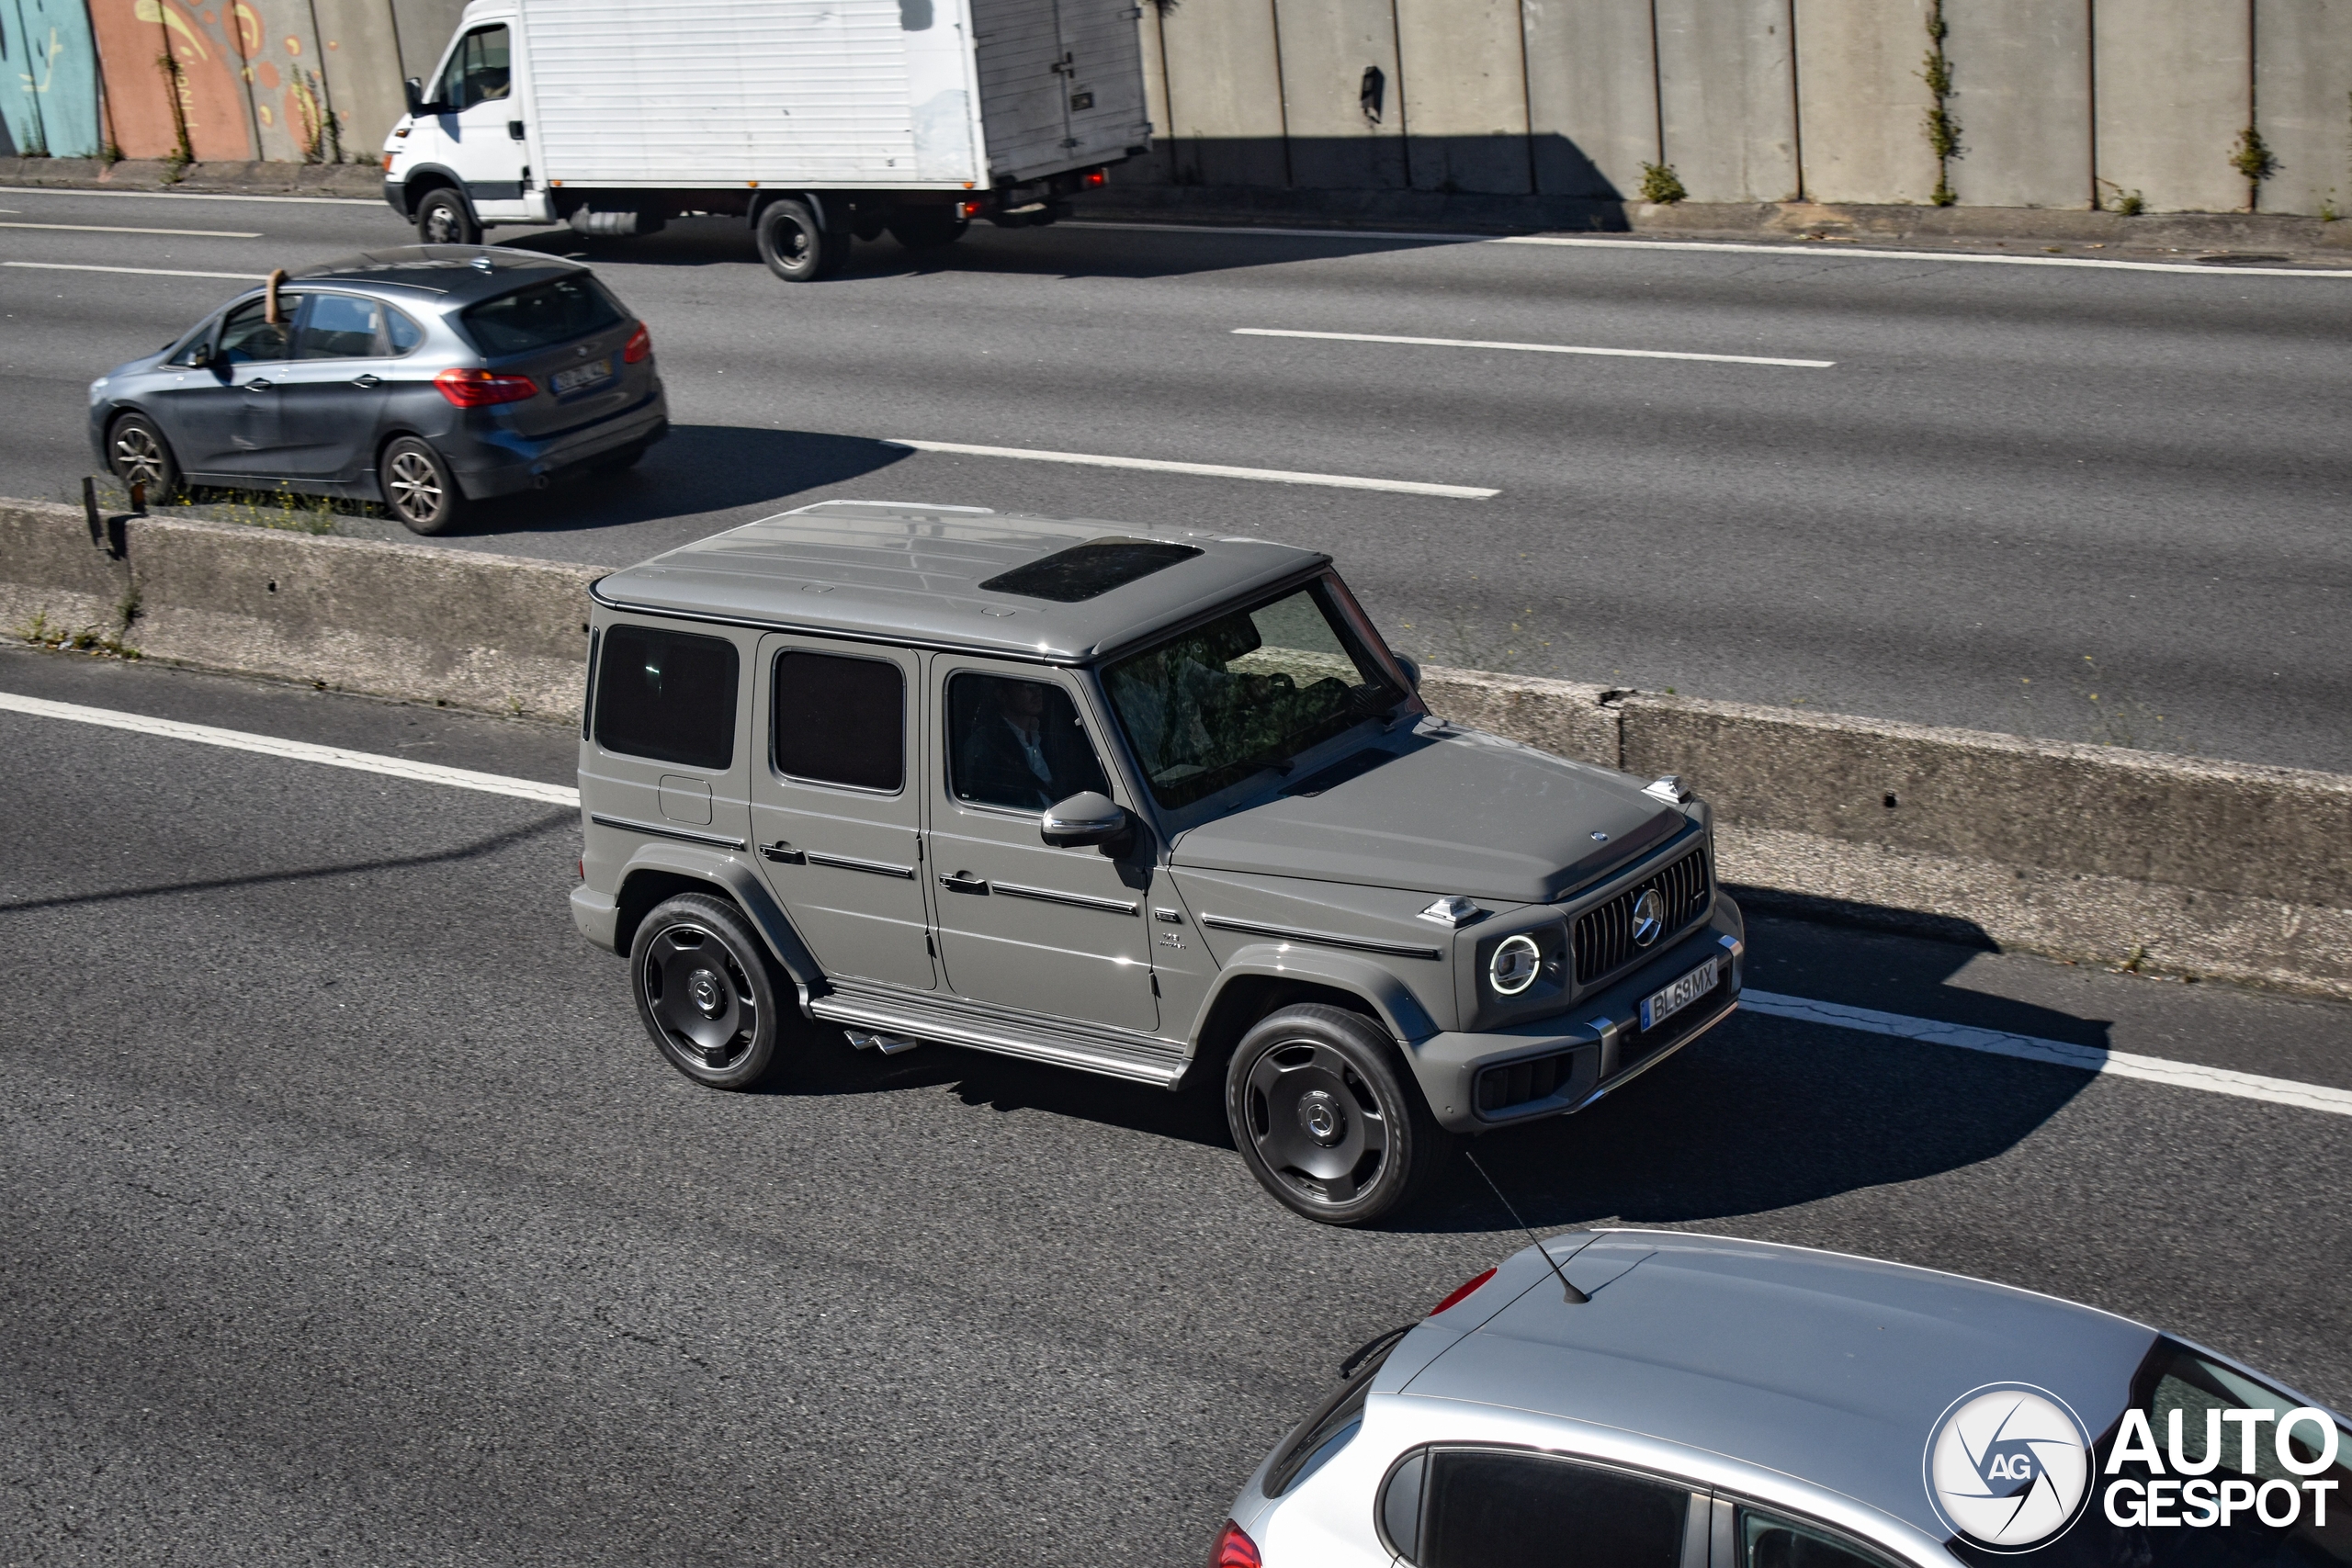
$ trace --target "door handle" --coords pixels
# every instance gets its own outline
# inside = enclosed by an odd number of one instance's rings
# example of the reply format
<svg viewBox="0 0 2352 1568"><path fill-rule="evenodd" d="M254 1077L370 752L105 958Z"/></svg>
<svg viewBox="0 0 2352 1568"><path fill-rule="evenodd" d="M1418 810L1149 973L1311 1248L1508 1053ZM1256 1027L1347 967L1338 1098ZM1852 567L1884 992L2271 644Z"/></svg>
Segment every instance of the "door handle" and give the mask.
<svg viewBox="0 0 2352 1568"><path fill-rule="evenodd" d="M382 384L382 378L373 374L363 374L353 380L352 385L361 389L372 389Z"/></svg>
<svg viewBox="0 0 2352 1568"><path fill-rule="evenodd" d="M526 137L526 129L525 122L521 120L509 120L506 127L510 139L518 141L524 141Z"/></svg>
<svg viewBox="0 0 2352 1568"><path fill-rule="evenodd" d="M771 845L761 845L759 851L763 858L781 863L806 863L805 853L790 845L787 841L780 840Z"/></svg>
<svg viewBox="0 0 2352 1568"><path fill-rule="evenodd" d="M989 891L989 885L986 879L975 876L967 872L939 874L938 881L942 886L951 891L985 894Z"/></svg>
<svg viewBox="0 0 2352 1568"><path fill-rule="evenodd" d="M256 391L273 389L273 384L270 380L264 378L255 378L243 383L243 389L250 391Z"/></svg>

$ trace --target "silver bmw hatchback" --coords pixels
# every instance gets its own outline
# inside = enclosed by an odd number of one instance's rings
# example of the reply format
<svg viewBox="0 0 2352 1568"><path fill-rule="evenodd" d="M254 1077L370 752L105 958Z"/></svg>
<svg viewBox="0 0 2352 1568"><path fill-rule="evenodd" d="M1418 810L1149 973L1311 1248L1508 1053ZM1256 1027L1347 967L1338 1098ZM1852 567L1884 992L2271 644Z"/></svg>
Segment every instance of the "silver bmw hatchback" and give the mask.
<svg viewBox="0 0 2352 1568"><path fill-rule="evenodd" d="M380 502L408 528L426 536L451 530L478 502L545 486L571 472L627 468L668 432L667 407L648 331L585 266L557 257L502 247L423 245L368 253L273 279L234 299L160 351L112 369L90 385L89 435L98 460L122 481L165 500L186 484L299 492Z"/></svg>
<svg viewBox="0 0 2352 1568"><path fill-rule="evenodd" d="M1930 1270L1789 1247L1680 1233L1607 1230L1557 1235L1467 1282L1423 1320L1358 1352L1329 1398L1270 1454L1242 1491L1210 1555L1211 1568L2331 1568L2352 1562L2352 1453L2342 1417L2233 1360L2120 1316L2019 1290Z"/></svg>

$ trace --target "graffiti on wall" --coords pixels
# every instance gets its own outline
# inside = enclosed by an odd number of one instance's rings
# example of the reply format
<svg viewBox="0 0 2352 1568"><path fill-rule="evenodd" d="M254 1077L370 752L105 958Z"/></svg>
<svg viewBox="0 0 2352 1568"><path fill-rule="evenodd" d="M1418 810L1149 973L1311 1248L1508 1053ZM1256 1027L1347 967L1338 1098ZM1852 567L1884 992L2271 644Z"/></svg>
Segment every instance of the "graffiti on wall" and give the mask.
<svg viewBox="0 0 2352 1568"><path fill-rule="evenodd" d="M5 134L6 151L16 155L76 157L96 155L100 149L96 59L84 0L0 0L0 134Z"/></svg>

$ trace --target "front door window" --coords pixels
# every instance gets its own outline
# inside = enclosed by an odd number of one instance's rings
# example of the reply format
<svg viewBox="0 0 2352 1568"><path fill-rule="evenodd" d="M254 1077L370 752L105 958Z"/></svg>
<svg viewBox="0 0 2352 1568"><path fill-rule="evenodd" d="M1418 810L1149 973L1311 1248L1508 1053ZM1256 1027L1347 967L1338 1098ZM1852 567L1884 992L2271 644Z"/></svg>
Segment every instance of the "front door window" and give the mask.
<svg viewBox="0 0 2352 1568"><path fill-rule="evenodd" d="M1114 793L1070 686L1009 669L965 666L944 674L944 763L932 820L933 890L946 982L962 997L1046 1015L1148 1032L1159 1022L1150 966L1148 865L1137 857L1142 840L1115 855L1098 847L1054 848L1041 840L1041 815L1046 807L1080 792Z"/></svg>
<svg viewBox="0 0 2352 1568"><path fill-rule="evenodd" d="M435 86L439 130L447 141L443 155L464 182L478 214L491 218L524 217L526 144L515 132L523 123L522 104L514 93L511 32L506 26L478 27L465 35L453 49Z"/></svg>

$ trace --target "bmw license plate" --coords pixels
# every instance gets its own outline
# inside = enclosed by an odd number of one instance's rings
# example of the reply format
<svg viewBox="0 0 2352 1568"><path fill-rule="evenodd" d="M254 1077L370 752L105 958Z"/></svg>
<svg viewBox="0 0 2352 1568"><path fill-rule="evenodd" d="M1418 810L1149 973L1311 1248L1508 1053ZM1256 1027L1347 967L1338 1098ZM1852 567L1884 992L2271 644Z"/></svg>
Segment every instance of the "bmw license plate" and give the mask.
<svg viewBox="0 0 2352 1568"><path fill-rule="evenodd" d="M553 388L559 397L608 379L614 372L611 358L605 357L571 367L557 373L553 378Z"/></svg>
<svg viewBox="0 0 2352 1568"><path fill-rule="evenodd" d="M1641 1006L1641 1026L1645 1032L1714 989L1718 982L1721 958L1713 958L1644 1000Z"/></svg>

